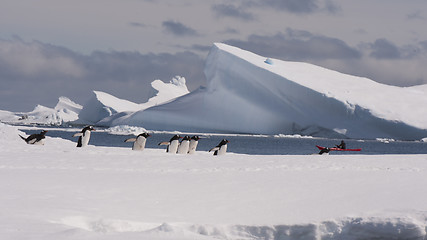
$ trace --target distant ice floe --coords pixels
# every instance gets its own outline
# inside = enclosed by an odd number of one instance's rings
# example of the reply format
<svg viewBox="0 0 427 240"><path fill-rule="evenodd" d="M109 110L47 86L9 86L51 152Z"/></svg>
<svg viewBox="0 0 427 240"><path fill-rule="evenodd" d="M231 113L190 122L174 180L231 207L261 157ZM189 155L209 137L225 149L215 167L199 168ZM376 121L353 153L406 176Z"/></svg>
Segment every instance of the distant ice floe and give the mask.
<svg viewBox="0 0 427 240"><path fill-rule="evenodd" d="M132 134L136 136L144 132L146 132L148 131L144 128L135 126L123 125L119 125L117 126L116 126L105 129L105 131L111 134L120 135L132 135Z"/></svg>
<svg viewBox="0 0 427 240"><path fill-rule="evenodd" d="M315 237L323 239L424 239L426 236L425 223L421 217L417 218L411 217L388 218L374 217L350 217L316 223L311 223L291 225L268 225L264 226L252 225L222 225L202 224L180 223L151 223L111 219L92 219L85 217L74 216L65 218L57 222L74 228L96 233L138 233L142 236L160 236L166 234L177 237L183 234L193 239L263 239L267 240L282 239L315 239Z"/></svg>

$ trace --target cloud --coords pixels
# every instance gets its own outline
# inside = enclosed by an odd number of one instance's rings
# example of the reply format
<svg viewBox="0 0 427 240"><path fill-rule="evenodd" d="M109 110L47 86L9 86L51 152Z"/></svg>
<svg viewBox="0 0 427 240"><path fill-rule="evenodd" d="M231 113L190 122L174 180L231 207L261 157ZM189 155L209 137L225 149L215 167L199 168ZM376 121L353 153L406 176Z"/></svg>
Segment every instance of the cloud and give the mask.
<svg viewBox="0 0 427 240"><path fill-rule="evenodd" d="M137 22L130 22L129 25L133 27L138 27L143 28L147 27L147 25L143 23Z"/></svg>
<svg viewBox="0 0 427 240"><path fill-rule="evenodd" d="M245 11L241 6L236 7L236 6L229 4L215 4L211 8L219 18L224 17L228 17L240 19L246 21L250 21L255 20L255 19L254 15L250 13Z"/></svg>
<svg viewBox="0 0 427 240"><path fill-rule="evenodd" d="M402 86L409 86L423 84L427 83L427 52L427 40L414 45L397 46L387 39L378 39L371 43L365 43L355 47L350 46L345 42L339 39L310 33L311 32L291 29L270 36L254 35L249 36L246 40L236 39L230 39L223 42L239 47L263 56L281 59L283 60L307 62L345 73L357 76L366 77L378 82L391 85Z"/></svg>
<svg viewBox="0 0 427 240"><path fill-rule="evenodd" d="M237 40L227 40L225 43L253 51L261 55L287 60L302 61L316 59L349 59L360 58L361 54L358 50L347 45L344 41L337 39L318 35L314 35L306 31L301 31L289 29L284 33L278 33L272 36L250 35L247 41Z"/></svg>
<svg viewBox="0 0 427 240"><path fill-rule="evenodd" d="M170 21L165 21L162 23L162 27L166 30L166 32L170 33L176 36L182 37L185 36L197 36L199 35L196 30L192 29L193 28L188 27L183 24L179 22L168 20Z"/></svg>
<svg viewBox="0 0 427 240"><path fill-rule="evenodd" d="M412 20L424 20L426 19L421 11L418 10L418 11L413 12L406 15L407 19Z"/></svg>
<svg viewBox="0 0 427 240"><path fill-rule="evenodd" d="M167 82L178 74L186 78L188 89L193 90L205 84L205 78L203 73L204 61L199 55L186 51L173 54L164 53L160 54L143 54L136 52L125 52L113 51L109 52L97 51L89 55L83 55L64 48L39 42L24 42L18 39L12 40L0 40L0 110L29 111L37 104L53 107L60 96L65 96L83 105L91 95L92 90L98 90L107 92L121 98L136 102L144 102L155 93L150 84L153 80L160 79Z"/></svg>
<svg viewBox="0 0 427 240"><path fill-rule="evenodd" d="M401 55L398 48L392 43L385 39L377 39L372 45L371 43L371 48L372 52L370 54L371 57L379 59L397 59L401 57Z"/></svg>
<svg viewBox="0 0 427 240"><path fill-rule="evenodd" d="M309 14L321 11L326 11L332 13L338 12L341 8L331 0L264 0L262 1L244 1L243 4L247 6L272 8L278 11L284 11L297 14Z"/></svg>

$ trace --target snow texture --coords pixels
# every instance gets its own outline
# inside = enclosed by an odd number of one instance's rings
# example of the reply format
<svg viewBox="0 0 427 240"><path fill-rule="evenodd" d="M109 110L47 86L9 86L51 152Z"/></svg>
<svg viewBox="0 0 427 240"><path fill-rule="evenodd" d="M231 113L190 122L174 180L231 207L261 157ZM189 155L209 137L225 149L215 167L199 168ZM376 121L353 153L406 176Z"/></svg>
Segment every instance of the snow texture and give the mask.
<svg viewBox="0 0 427 240"><path fill-rule="evenodd" d="M216 43L212 48L206 60L205 73L208 85L168 103L137 112L113 124L139 125L149 129L158 130L268 134L296 134L332 137L345 136L353 138L371 138L380 137L417 140L427 136L427 107L427 89L426 85L406 88L384 85L365 78L344 74L307 63L289 62L267 58L228 45Z"/></svg>
<svg viewBox="0 0 427 240"><path fill-rule="evenodd" d="M84 148L76 148L74 142L47 136L44 146L27 145L17 134L26 135L14 127L0 123L1 144L0 159L0 203L2 210L0 217L0 239L37 239L50 240L73 239L85 240L96 239L158 240L173 239L248 239L274 240L279 239L326 239L330 240L347 239L426 239L427 219L427 155L347 155L265 156L228 153L215 158L211 153L198 151L190 155L166 154L163 149L146 149L142 152L125 148L88 146Z"/></svg>

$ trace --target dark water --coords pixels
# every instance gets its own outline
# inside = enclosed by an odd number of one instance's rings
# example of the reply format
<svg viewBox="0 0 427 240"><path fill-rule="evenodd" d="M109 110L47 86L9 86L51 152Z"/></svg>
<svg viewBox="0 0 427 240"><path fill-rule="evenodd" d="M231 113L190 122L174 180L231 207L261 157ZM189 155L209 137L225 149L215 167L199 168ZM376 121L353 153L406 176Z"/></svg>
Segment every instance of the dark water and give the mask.
<svg viewBox="0 0 427 240"><path fill-rule="evenodd" d="M272 155L305 155L319 152L315 145L332 147L340 143L341 139L309 138L289 138L269 136L244 136L246 135L231 136L205 135L201 134L202 139L199 140L197 151L208 151L219 143L224 138L230 141L228 145L228 151L236 153L249 154ZM335 151L330 153L335 155L342 154L427 154L427 143L411 141L392 141L388 143L374 140L363 140L344 139L347 144L347 148L362 148L362 152L339 152ZM124 140L135 135L115 135L100 131L92 133L89 144L97 146L120 147L127 147L131 148L132 143L125 143ZM158 143L164 141L168 141L174 134L160 133L151 133L152 136L148 138L146 146L148 148L166 149L166 146L159 146ZM77 142L77 137L72 137L74 132L63 131L55 129L48 131L47 136L54 137L58 137ZM22 130L27 134L39 133L41 130Z"/></svg>

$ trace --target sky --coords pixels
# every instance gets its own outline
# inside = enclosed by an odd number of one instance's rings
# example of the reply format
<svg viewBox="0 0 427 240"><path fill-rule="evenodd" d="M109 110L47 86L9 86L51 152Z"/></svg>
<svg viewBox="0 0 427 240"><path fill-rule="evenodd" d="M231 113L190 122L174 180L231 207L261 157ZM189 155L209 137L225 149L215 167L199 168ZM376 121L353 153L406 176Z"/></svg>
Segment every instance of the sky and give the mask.
<svg viewBox="0 0 427 240"><path fill-rule="evenodd" d="M144 102L155 93L149 84L157 78L168 83L175 75L185 77L190 91L207 84L203 71L206 57L213 43L222 42L265 56L290 61L308 62L348 74L365 77L381 83L405 87L427 83L427 2L423 0L357 0L213 0L209 1L191 0L77 0L73 1L57 0L2 0L0 11L0 109L12 111L31 111L38 104L53 108L60 96L65 96L82 105L91 97L93 90L104 91L117 97L140 103Z"/></svg>

